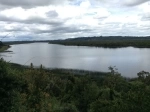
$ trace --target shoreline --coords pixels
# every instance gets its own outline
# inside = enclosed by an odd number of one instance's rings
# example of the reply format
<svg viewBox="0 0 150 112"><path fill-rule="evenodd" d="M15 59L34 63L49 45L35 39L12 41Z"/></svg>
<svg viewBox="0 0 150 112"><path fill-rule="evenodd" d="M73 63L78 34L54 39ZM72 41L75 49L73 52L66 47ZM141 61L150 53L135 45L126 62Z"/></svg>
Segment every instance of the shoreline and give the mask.
<svg viewBox="0 0 150 112"><path fill-rule="evenodd" d="M103 76L108 74L110 72L104 72L92 71L86 70L76 69L72 69L58 68L45 68L43 65L42 68L45 72L46 71L52 72L57 74L58 73L66 74L79 75L98 75ZM23 65L15 63L10 63L11 66L17 69L30 69L31 67L32 66ZM42 67L40 66L34 66L33 64L33 68L35 69L39 69Z"/></svg>
<svg viewBox="0 0 150 112"><path fill-rule="evenodd" d="M49 72L53 74L60 75L69 75L80 76L84 76L99 77L104 77L110 74L112 72L108 71L110 72L96 71L85 70L79 69L71 69L67 68L69 69L65 68L46 68L43 66L42 65L42 70L46 71L44 72ZM14 69L25 70L31 69L31 67L30 65L26 66L28 65L23 65L15 63L10 63L10 64ZM137 78L138 77L128 77L122 76L121 73L117 73L120 74L120 76L124 78L125 79L130 80L134 79L133 80ZM39 66L35 66L33 65L32 67L34 68L32 69L39 70L41 69L41 65Z"/></svg>
<svg viewBox="0 0 150 112"><path fill-rule="evenodd" d="M0 53L7 52L13 52L11 51L5 51L11 47L10 45L3 45L1 46L0 47Z"/></svg>
<svg viewBox="0 0 150 112"><path fill-rule="evenodd" d="M105 39L107 40L89 40L91 41L87 40L80 40L82 41L74 40L57 40L43 41L45 42L39 41L25 41L25 42L23 41L19 42L21 41L9 42L4 42L5 45L3 46L9 46L6 50L11 46L10 45L24 44L39 43L39 42L42 43L54 44L66 46L78 46L91 47L95 47L110 48L123 48L127 47L142 48L150 48L150 39L148 40L144 39L146 40L143 39L135 40L130 39L132 40L128 39L130 40L111 40ZM0 49L0 53L1 52L5 51L5 50L1 51L1 47Z"/></svg>
<svg viewBox="0 0 150 112"><path fill-rule="evenodd" d="M150 48L150 37L82 37L78 38L70 38L62 40L53 40L49 41L49 44L58 44L68 46L82 46L95 47L112 48L120 48L127 47L144 48Z"/></svg>

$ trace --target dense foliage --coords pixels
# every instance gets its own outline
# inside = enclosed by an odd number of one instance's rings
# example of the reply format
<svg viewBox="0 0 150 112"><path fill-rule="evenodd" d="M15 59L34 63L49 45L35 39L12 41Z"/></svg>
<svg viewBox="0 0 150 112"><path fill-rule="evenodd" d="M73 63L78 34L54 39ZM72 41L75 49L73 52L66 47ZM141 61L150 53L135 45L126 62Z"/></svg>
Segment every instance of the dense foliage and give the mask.
<svg viewBox="0 0 150 112"><path fill-rule="evenodd" d="M63 40L56 40L50 41L51 44L55 44L70 45L85 46L103 47L113 48L122 47L126 47L131 46L141 48L150 48L150 38L148 37L126 37L116 36L112 36L110 37L87 37L75 38Z"/></svg>
<svg viewBox="0 0 150 112"><path fill-rule="evenodd" d="M110 72L108 74L102 75L95 73L82 72L81 75L76 75L76 72L72 73L73 72L66 72L59 70L44 70L42 66L38 69L33 68L33 63L30 68L23 68L19 66L10 64L1 59L0 62L0 108L1 112L149 112L150 108L150 73L143 71L139 72L137 78L131 79L123 78L113 67L109 67Z"/></svg>

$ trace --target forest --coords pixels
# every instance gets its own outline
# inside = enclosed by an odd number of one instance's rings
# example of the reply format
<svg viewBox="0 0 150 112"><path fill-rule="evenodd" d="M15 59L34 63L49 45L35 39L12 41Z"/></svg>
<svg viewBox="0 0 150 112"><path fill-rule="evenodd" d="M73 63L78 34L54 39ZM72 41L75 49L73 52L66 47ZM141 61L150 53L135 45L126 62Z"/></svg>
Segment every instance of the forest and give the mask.
<svg viewBox="0 0 150 112"><path fill-rule="evenodd" d="M106 73L95 72L83 71L65 70L57 69L45 69L42 65L38 68L34 68L34 65L31 63L30 67L26 67L16 64L6 62L2 59L0 59L0 103L0 108L1 112L149 112L150 108L150 72L142 71L138 73L136 78L128 78L122 77L120 73L118 73L116 67L109 67L110 72Z"/></svg>
<svg viewBox="0 0 150 112"><path fill-rule="evenodd" d="M63 40L52 40L48 43L53 44L69 45L80 46L87 46L98 47L113 48L128 47L130 46L140 48L150 48L150 38L149 36L145 37L134 37L124 36L126 37L120 36L110 36L102 37L104 36L99 36L97 37L82 37L74 38L70 38Z"/></svg>

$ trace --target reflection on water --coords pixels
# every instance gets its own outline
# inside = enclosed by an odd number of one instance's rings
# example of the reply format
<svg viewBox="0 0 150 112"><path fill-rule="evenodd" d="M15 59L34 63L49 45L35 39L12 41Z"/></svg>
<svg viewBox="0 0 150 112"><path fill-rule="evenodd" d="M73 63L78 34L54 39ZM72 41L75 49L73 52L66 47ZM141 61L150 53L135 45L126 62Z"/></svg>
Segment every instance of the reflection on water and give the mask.
<svg viewBox="0 0 150 112"><path fill-rule="evenodd" d="M65 68L80 69L96 71L108 71L108 67L111 66L115 66L117 67L119 72L124 76L129 77L135 77L137 73L141 71L142 70L149 71L150 73L150 61L149 63L150 57L150 49L146 48L132 48L134 47L120 48L115 49L105 48L88 47L68 46L56 45L45 43L31 43L33 44L28 44L12 45L12 46L9 50L9 51L13 51L13 53L7 52L1 54L1 55L5 60L24 65L30 65L31 61L35 66L39 66L41 64L48 68Z"/></svg>

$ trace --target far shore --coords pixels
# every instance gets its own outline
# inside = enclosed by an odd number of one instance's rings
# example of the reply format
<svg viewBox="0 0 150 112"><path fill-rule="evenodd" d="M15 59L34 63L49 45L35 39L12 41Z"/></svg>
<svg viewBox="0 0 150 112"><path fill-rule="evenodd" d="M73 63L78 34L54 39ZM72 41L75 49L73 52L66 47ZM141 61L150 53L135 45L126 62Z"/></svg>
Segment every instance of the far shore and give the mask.
<svg viewBox="0 0 150 112"><path fill-rule="evenodd" d="M116 36L113 36L109 37L87 37L71 38L63 40L53 40L48 43L53 44L57 44L69 46L83 46L96 47L113 48L131 47L140 48L150 48L150 37L124 37Z"/></svg>

